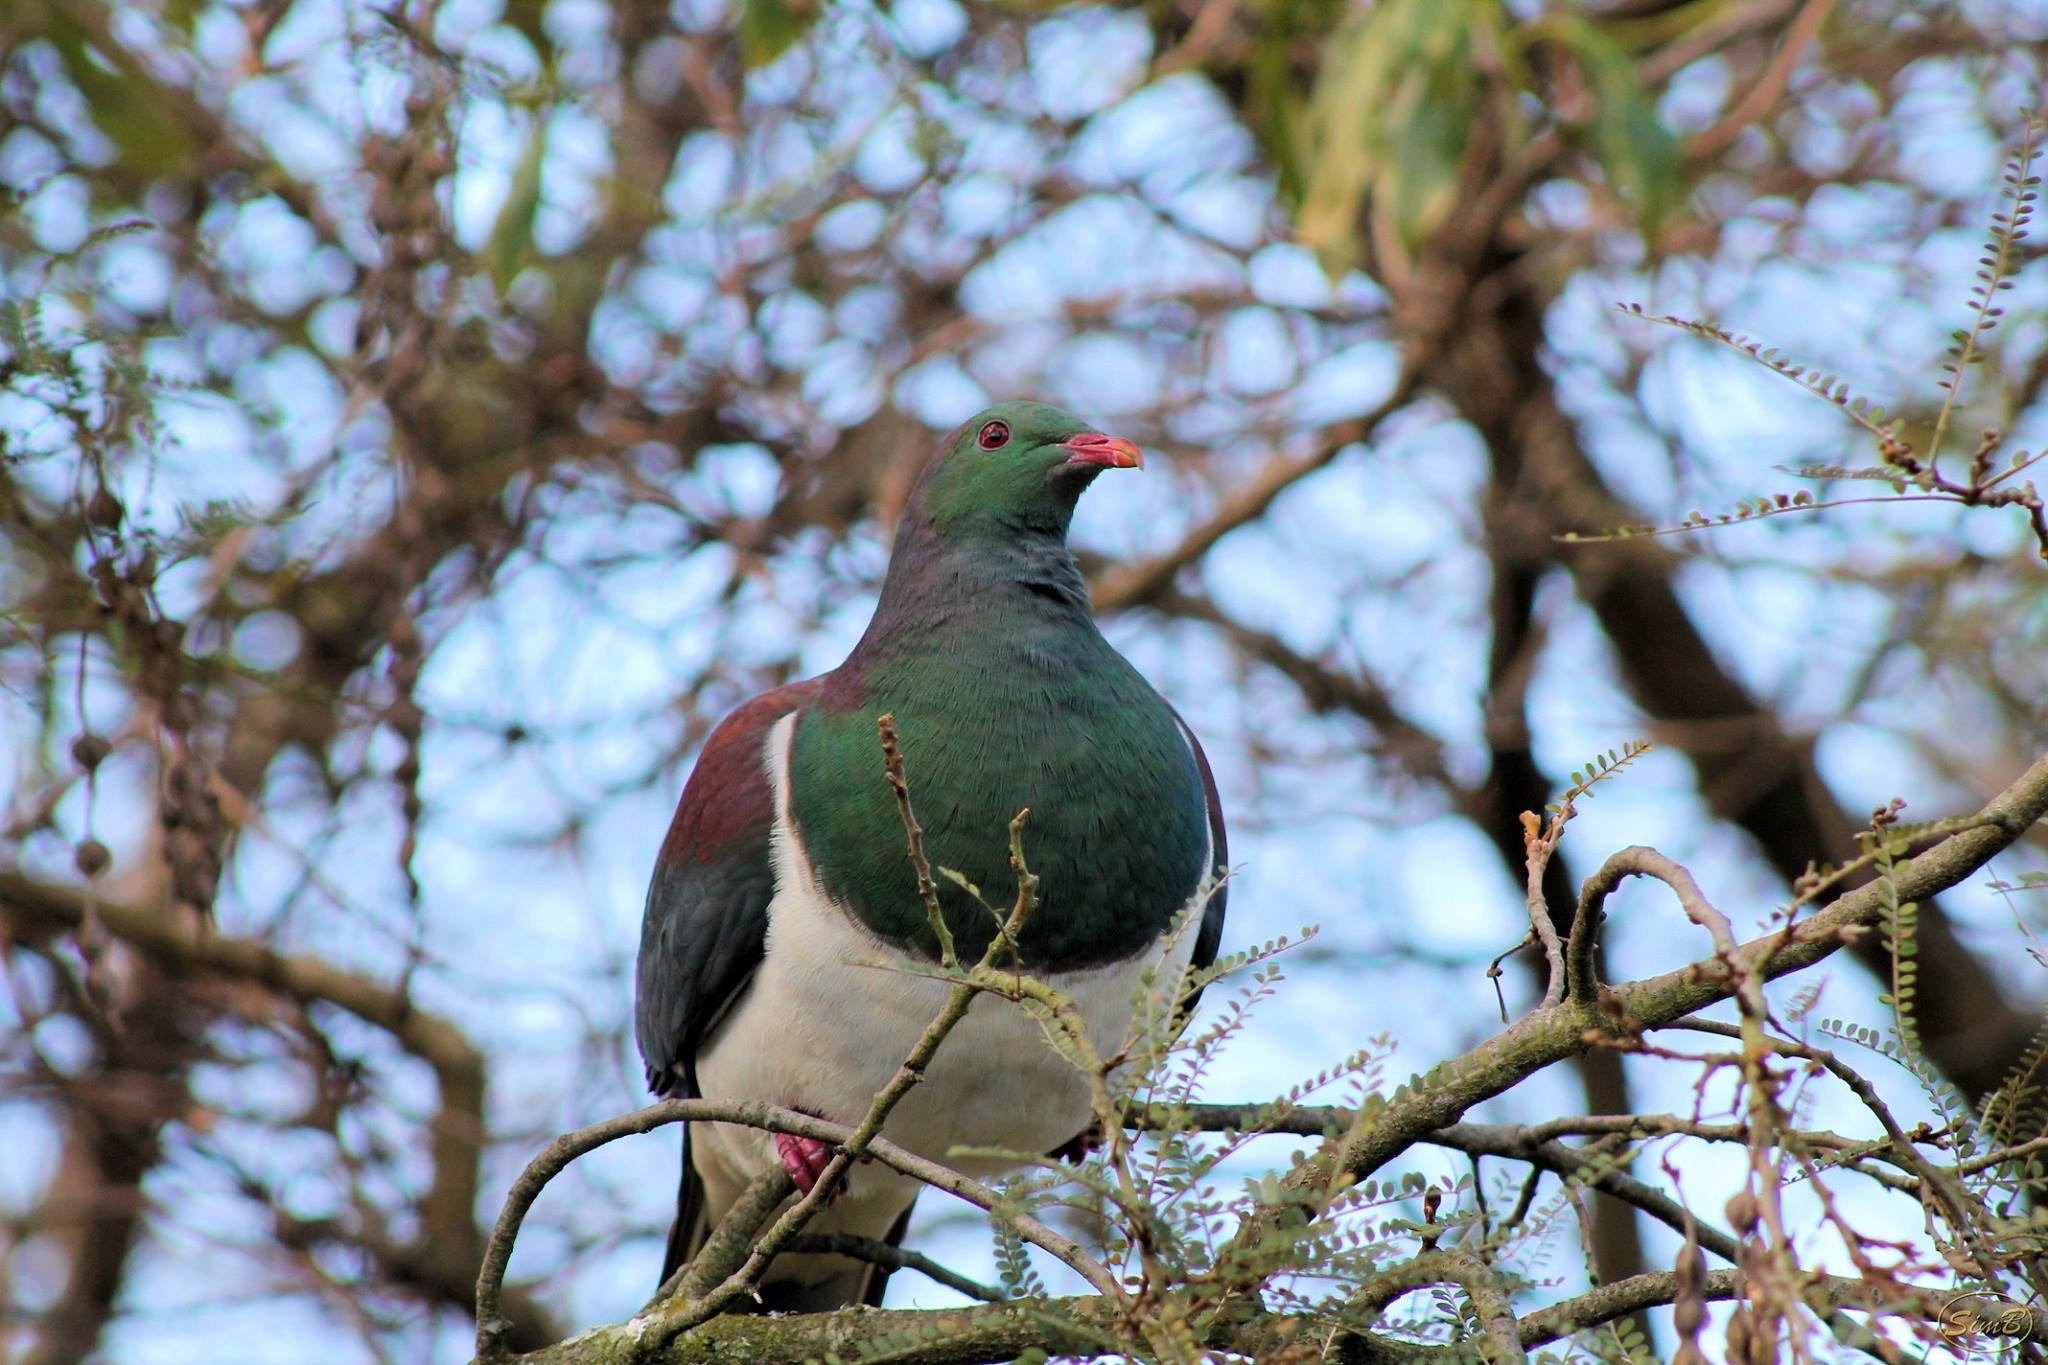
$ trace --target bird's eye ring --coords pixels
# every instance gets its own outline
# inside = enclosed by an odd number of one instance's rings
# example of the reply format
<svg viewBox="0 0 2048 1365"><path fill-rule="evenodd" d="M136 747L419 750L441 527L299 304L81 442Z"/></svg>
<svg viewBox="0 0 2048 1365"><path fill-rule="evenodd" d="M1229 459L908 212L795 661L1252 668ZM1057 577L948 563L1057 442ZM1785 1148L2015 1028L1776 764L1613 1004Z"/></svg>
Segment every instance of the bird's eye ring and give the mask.
<svg viewBox="0 0 2048 1365"><path fill-rule="evenodd" d="M1011 435L1010 426L1002 421L990 421L981 428L978 435L978 443L983 450L996 450L1007 444Z"/></svg>

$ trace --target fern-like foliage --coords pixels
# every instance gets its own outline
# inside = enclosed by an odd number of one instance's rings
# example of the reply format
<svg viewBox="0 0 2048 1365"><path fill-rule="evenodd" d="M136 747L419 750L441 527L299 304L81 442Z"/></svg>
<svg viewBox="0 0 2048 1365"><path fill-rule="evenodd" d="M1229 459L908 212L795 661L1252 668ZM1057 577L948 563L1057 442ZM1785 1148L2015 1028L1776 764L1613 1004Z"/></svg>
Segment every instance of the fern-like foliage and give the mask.
<svg viewBox="0 0 2048 1365"><path fill-rule="evenodd" d="M2041 182L2034 170L2048 126L2048 119L2038 114L2030 117L2007 165L1970 295L1968 325L1953 332L1941 366L1941 405L1922 444L1915 443L1904 420L1856 394L1832 372L1793 360L1761 342L1703 320L1649 313L1639 303L1617 305L1629 317L1681 330L1735 353L1836 407L1875 445L1876 464L1864 466L1829 464L1798 466L1784 472L1822 484L1866 480L1888 484L1892 495L1816 495L1806 490L1772 492L1739 498L1729 510L1710 513L1695 509L1674 525L1633 524L1562 535L1566 542L1607 542L1684 533L1861 503L1932 500L1974 507L2009 507L2023 511L2042 558L2048 561L2048 506L2031 481L2018 478L2048 457L2048 451L2014 451L1999 469L2006 434L1996 429L1984 431L1960 476L1943 471L1943 457L1970 371L1984 361L1988 341L2004 315L1999 296L2013 286Z"/></svg>
<svg viewBox="0 0 2048 1365"><path fill-rule="evenodd" d="M2048 1014L2044 1018L2029 1046L2014 1064L1998 1089L1985 1101L1983 1125L1987 1138L1997 1146L2015 1145L2048 1132ZM2036 1155L2033 1162L2038 1169L2045 1158Z"/></svg>
<svg viewBox="0 0 2048 1365"><path fill-rule="evenodd" d="M1896 824L1896 803L1874 813L1872 828L1861 836L1866 852L1854 865L1874 869L1881 913L1879 928L1890 962L1888 988L1879 999L1891 1015L1882 1028L1832 1017L1818 1021L1821 1036L1862 1049L1895 1064L1915 1080L1938 1117L1938 1125L1920 1125L1904 1136L1914 1151L1903 1154L1897 1134L1837 1148L1814 1170L1859 1167L1870 1161L1916 1174L1942 1191L1923 1195L1948 1259L1958 1267L1990 1267L1994 1274L1973 1287L2024 1303L2048 1262L2048 1241L2034 1212L2048 1191L2048 1018L1998 1089L1975 1108L1926 1059L1915 1014L1919 922L1916 905L1896 895L1895 865L1928 827Z"/></svg>
<svg viewBox="0 0 2048 1365"><path fill-rule="evenodd" d="M1596 754L1581 767L1575 769L1570 776L1571 785L1555 802L1546 804L1546 811L1561 813L1581 797L1591 799L1598 784L1618 775L1631 764L1653 748L1652 742L1644 740L1627 740L1619 750L1611 749L1601 754Z"/></svg>

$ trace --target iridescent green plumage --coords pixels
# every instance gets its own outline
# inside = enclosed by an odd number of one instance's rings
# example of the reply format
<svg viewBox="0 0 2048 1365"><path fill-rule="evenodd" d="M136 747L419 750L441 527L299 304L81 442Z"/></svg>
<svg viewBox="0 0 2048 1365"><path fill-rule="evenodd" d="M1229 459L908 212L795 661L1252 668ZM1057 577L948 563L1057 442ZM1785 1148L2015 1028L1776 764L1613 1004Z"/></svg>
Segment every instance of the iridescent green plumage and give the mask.
<svg viewBox="0 0 2048 1365"><path fill-rule="evenodd" d="M882 771L875 720L894 714L930 860L973 881L991 905L1007 907L1015 893L1005 829L1020 807L1032 808L1024 842L1031 867L1041 878L1040 906L1022 942L1027 965L1064 971L1125 958L1152 944L1201 881L1210 837L1202 777L1173 712L1097 630L1065 536L1076 498L1101 467L1075 461L1063 442L1089 430L1079 419L1046 405L1012 402L978 415L928 468L907 504L882 595L870 630L798 724L790 767L795 824L825 889L884 939L929 954L935 951L905 852L900 819ZM941 889L948 922L965 955L977 955L993 932L993 917L950 881ZM1006 423L1010 438L996 450L981 448L990 422Z"/></svg>

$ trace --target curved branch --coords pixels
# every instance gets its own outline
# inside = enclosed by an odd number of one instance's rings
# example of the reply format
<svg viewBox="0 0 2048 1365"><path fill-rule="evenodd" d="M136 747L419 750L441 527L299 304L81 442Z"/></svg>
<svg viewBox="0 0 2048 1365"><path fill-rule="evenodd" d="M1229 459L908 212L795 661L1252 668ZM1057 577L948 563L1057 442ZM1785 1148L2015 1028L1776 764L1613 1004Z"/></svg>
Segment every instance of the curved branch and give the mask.
<svg viewBox="0 0 2048 1365"><path fill-rule="evenodd" d="M1351 1299L1351 1306L1375 1313L1408 1292L1434 1284L1455 1283L1465 1290L1469 1302L1485 1328L1486 1339L1485 1359L1495 1365L1527 1361L1508 1289L1499 1272L1475 1255L1464 1251L1435 1251L1423 1253L1368 1280Z"/></svg>
<svg viewBox="0 0 2048 1365"><path fill-rule="evenodd" d="M1005 1303L1008 1297L1000 1290L973 1280L952 1270L920 1252L892 1245L879 1239L844 1233L807 1233L793 1237L785 1249L797 1254L836 1254L861 1260L892 1270L913 1270L967 1297L987 1303Z"/></svg>
<svg viewBox="0 0 2048 1365"><path fill-rule="evenodd" d="M726 1122L811 1138L839 1147L852 1140L856 1129L771 1104L673 1098L563 1134L533 1158L512 1185L486 1246L476 1290L479 1359L502 1356L503 1323L497 1311L512 1250L524 1218L546 1185L578 1158L614 1141L685 1121ZM865 1156L992 1213L1001 1201L997 1190L877 1136L866 1148ZM1115 1280L1077 1244L1027 1214L1007 1214L1018 1235L1056 1257L1093 1286L1113 1294ZM633 1319L645 1331L650 1313Z"/></svg>
<svg viewBox="0 0 2048 1365"><path fill-rule="evenodd" d="M1536 1071L1587 1050L1606 1036L1600 1012L1568 1000L1533 1011L1501 1033L1406 1085L1378 1110L1292 1168L1274 1197L1249 1214L1216 1258L1222 1261L1245 1255L1279 1233L1292 1211L1316 1202L1345 1174L1361 1181L1430 1133L1456 1122L1472 1106L1506 1091ZM1879 921L1887 888L1872 882L1847 893L1808 919L1659 976L1616 986L1611 991L1623 1014L1642 1027L1659 1027L1736 992L1738 981L1779 977L1821 961ZM1888 889L1900 901L1924 899L1963 880L2017 840L2048 812L2048 756L2044 756L1976 814L1972 823L1896 867ZM1216 1311L1226 1317L1245 1306L1238 1296L1228 1296Z"/></svg>
<svg viewBox="0 0 2048 1365"><path fill-rule="evenodd" d="M1617 851L1584 883L1570 933L1570 956L1567 967L1567 993L1574 1002L1589 1008L1594 1002L1598 985L1595 970L1596 927L1602 919L1605 899L1629 876L1648 876L1663 882L1673 891L1688 918L1711 934L1717 956L1731 964L1738 945L1728 917L1709 902L1688 869L1654 849L1636 844Z"/></svg>

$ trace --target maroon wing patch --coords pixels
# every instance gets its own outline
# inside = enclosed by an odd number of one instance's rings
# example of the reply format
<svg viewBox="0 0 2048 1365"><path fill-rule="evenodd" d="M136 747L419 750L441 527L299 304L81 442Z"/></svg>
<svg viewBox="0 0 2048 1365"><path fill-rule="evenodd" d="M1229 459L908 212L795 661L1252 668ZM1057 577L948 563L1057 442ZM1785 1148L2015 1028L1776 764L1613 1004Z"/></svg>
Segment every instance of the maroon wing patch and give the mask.
<svg viewBox="0 0 2048 1365"><path fill-rule="evenodd" d="M689 779L661 849L648 892L636 976L636 1031L650 1086L657 1094L696 1094L694 1057L707 1031L746 984L763 958L769 905L775 891L770 842L774 821L773 790L764 761L769 730L783 717L808 705L821 685L816 679L779 687L744 704L714 728Z"/></svg>

